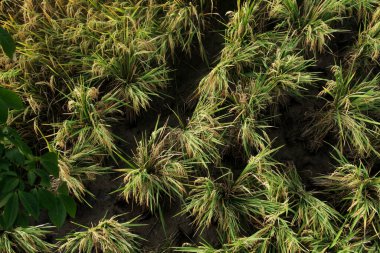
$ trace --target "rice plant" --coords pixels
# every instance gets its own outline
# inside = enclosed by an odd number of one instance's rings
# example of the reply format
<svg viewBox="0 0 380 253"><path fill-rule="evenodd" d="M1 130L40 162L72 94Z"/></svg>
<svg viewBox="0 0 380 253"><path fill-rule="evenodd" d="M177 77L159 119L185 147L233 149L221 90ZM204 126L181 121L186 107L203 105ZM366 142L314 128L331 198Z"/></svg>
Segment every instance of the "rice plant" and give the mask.
<svg viewBox="0 0 380 253"><path fill-rule="evenodd" d="M302 235L301 240L305 246L306 245L310 252L329 252L329 250L336 252L375 252L378 248L377 242L373 243L377 239L373 238L362 239L355 231L351 233L345 233L344 236L340 236L338 240L331 241L331 239L325 238L321 238L317 235L314 235L307 232Z"/></svg>
<svg viewBox="0 0 380 253"><path fill-rule="evenodd" d="M225 115L217 116L217 113L223 110L216 107L217 106L199 102L194 111L192 116L184 122L179 118L180 126L172 129L170 129L170 137L176 150L181 151L194 165L198 164L207 169L209 164L220 164L221 158L220 150L224 143L223 133L229 126L222 122L227 116Z"/></svg>
<svg viewBox="0 0 380 253"><path fill-rule="evenodd" d="M68 111L70 113L72 121L71 126L76 126L68 134L67 138L72 138L76 136L80 139L82 135L86 136L86 140L96 145L103 146L105 150L111 153L115 150L114 139L109 129L109 122L115 121L114 115L121 114L120 107L124 105L116 99L116 95L112 93L108 93L102 96L100 93L99 88L95 87L91 87L84 82L83 78L80 78L78 83L68 96L69 97L67 105Z"/></svg>
<svg viewBox="0 0 380 253"><path fill-rule="evenodd" d="M263 75L256 78L258 79L248 81L249 83L244 86L240 84L237 87L236 91L232 92L230 96L232 106L230 110L235 115L235 119L238 130L238 136L247 155L250 155L253 147L257 150L261 150L268 146L270 140L264 129L269 127L268 123L262 117L263 112L271 102L272 98L270 94L273 88L273 86L267 84L265 76Z"/></svg>
<svg viewBox="0 0 380 253"><path fill-rule="evenodd" d="M140 252L140 248L142 239L139 235L133 233L133 227L142 226L138 224L134 224L135 219L125 222L118 222L115 216L108 219L103 218L96 226L87 227L80 225L84 230L71 233L60 240L58 252L77 253L105 252L116 253L123 252L127 253Z"/></svg>
<svg viewBox="0 0 380 253"><path fill-rule="evenodd" d="M247 191L251 189L254 198L261 203L260 212L251 217L257 230L248 236L241 237L241 233L235 233L233 238L216 250L213 246L205 244L196 247L190 246L183 246L177 251L186 252L302 252L314 249L313 243L318 242L320 247L328 249L338 234L340 222L342 218L337 210L315 197L312 193L306 191L294 167L290 165L284 166L272 160L269 156L275 151L267 148L255 156L251 157L248 164L236 181L244 185ZM227 204L233 203L230 198L228 203L225 199L225 195L219 195L217 181L232 174L228 172L220 178L213 180L206 178L198 178L201 182L202 188L196 181L192 192L194 196L189 198L190 203L188 207L191 207L193 211L197 210L195 220L198 226L202 224L207 227L207 219L215 219L218 225L229 224L229 229L239 231L239 225L235 228L230 226L234 223L233 217L237 217L241 213L249 217L249 214L245 214L248 204L241 204L240 211ZM226 216L225 222L221 222L222 217L218 216L222 207L226 210L231 209L229 222ZM201 194L206 191L209 194ZM234 182L231 177L230 182ZM235 193L230 190L230 194Z"/></svg>
<svg viewBox="0 0 380 253"><path fill-rule="evenodd" d="M176 249L176 251L181 252L208 253L225 253L230 252L234 253L265 252L302 252L307 250L302 245L294 231L293 232L284 219L280 219L276 221L270 222L262 229L250 236L238 238L230 243L223 244L221 249L217 249L212 246L207 244L203 244L197 247L191 246L183 246Z"/></svg>
<svg viewBox="0 0 380 253"><path fill-rule="evenodd" d="M287 35L281 39L283 40L277 47L272 50L272 55L268 54L263 64L265 67L263 72L265 72L268 84L273 86L272 97L273 95L275 101L279 101L281 97L288 95L301 96L301 92L306 90L308 85L313 85L318 79L315 73L309 71L309 68L315 65L315 61L306 59L302 56L302 52L297 49L298 40L290 37Z"/></svg>
<svg viewBox="0 0 380 253"><path fill-rule="evenodd" d="M0 234L0 246L1 252L8 253L46 253L54 251L55 246L45 241L44 240L49 233L52 227L47 225L38 225L40 226L18 227L8 231L2 231Z"/></svg>
<svg viewBox="0 0 380 253"><path fill-rule="evenodd" d="M265 19L267 18L267 14L265 10L265 1L260 0L246 1L242 1L238 0L237 3L237 11L230 13L230 18L226 28L226 40L230 43L234 43L241 44L246 41L255 36L254 31L258 33L263 32L265 23Z"/></svg>
<svg viewBox="0 0 380 253"><path fill-rule="evenodd" d="M263 192L266 200L271 205L276 208L265 208L266 212L261 219L256 232L246 237L242 237L231 243L230 247L232 252L269 252L273 251L286 252L302 252L304 248L296 231L293 230L292 225L286 218L290 214L294 212L295 208L292 203L294 197L291 187L291 179L282 173L281 169L282 165L272 159L271 156L276 150L266 148L256 156L251 157L248 164L252 171L252 175L257 179L255 185L259 185Z"/></svg>
<svg viewBox="0 0 380 253"><path fill-rule="evenodd" d="M260 238L265 238L262 242L258 241L257 245L253 244L251 247L256 248L257 252L268 252L272 251L287 252L301 252L305 250L298 237L296 233L292 229L287 221L281 218L277 217L270 217L267 224L265 224L264 228L260 230L256 233L255 237Z"/></svg>
<svg viewBox="0 0 380 253"><path fill-rule="evenodd" d="M370 76L362 78L357 78L355 72L351 69L346 72L339 65L332 68L334 76L334 80L328 81L322 91L319 95L320 97L327 96L326 103L320 112L316 113L309 129L306 130L305 134L313 134L316 141L320 141L331 131L336 132L338 139L338 146L341 152L346 147L352 148L353 155L364 157L374 153L378 153L375 148L374 140L376 140L379 132L378 127L379 123L372 115L378 113L379 103L379 90L378 85L380 78L379 74L372 78Z"/></svg>
<svg viewBox="0 0 380 253"><path fill-rule="evenodd" d="M214 180L207 178L198 178L194 183L193 189L190 193L189 203L186 205L185 210L194 216L194 223L199 231L202 232L205 228L210 226L212 222L217 222L219 231L227 233L229 238L234 239L241 228L239 222L239 216L249 216L251 211L247 204L259 206L260 202L254 200L253 193L245 189L241 186L234 185L231 172L228 172L221 177Z"/></svg>
<svg viewBox="0 0 380 253"><path fill-rule="evenodd" d="M342 218L340 213L327 203L314 196L315 193L306 191L304 186L294 166L290 165L285 171L287 174L289 188L288 189L291 196L290 198L292 202L292 208L294 212L292 223L297 225L300 234L305 233L305 231L309 231L318 238L332 240L335 238L338 232L338 226Z"/></svg>
<svg viewBox="0 0 380 253"><path fill-rule="evenodd" d="M59 158L59 181L66 183L70 193L74 196L80 201L84 201L84 196L86 193L91 195L91 193L86 190L84 182L90 180L94 180L97 175L105 174L110 171L110 167L103 166L101 160L105 155L101 148L97 147L87 144L83 140L76 143L74 143L72 147L60 153Z"/></svg>
<svg viewBox="0 0 380 253"><path fill-rule="evenodd" d="M202 245L195 247L197 246L188 245L184 245L175 249L175 252L183 252L202 253L221 253L234 252L232 251L227 251L229 250L224 248L222 249L216 249L211 245L204 243Z"/></svg>
<svg viewBox="0 0 380 253"><path fill-rule="evenodd" d="M197 231L201 233L214 222L217 223L218 231L226 236L229 241L235 239L243 229L242 225L239 221L242 219L247 221L251 220L255 220L278 208L275 203L268 201L265 197L265 192L255 182L255 169L262 166L269 166L274 165L265 156L269 154L266 149L251 159L249 163L238 177L235 180L233 174L229 169L223 174L223 168L221 168L222 175L218 178L206 177L198 177L193 184L185 205L181 213L189 213L194 219L193 223L197 227Z"/></svg>
<svg viewBox="0 0 380 253"><path fill-rule="evenodd" d="M169 52L171 53L172 58L174 58L176 47L179 47L188 54L191 56L192 46L195 39L199 45L199 50L202 57L206 60L206 53L204 49L202 36L202 32L204 29L206 24L205 13L199 11L196 1L188 2L181 0L177 0L175 1L169 1L169 4L163 9L167 8L165 17L160 26L160 30L164 31L162 37L163 37L161 47L164 53Z"/></svg>
<svg viewBox="0 0 380 253"><path fill-rule="evenodd" d="M257 56L260 48L259 45L252 43L245 46L243 46L236 44L228 44L223 50L219 61L217 65L211 70L209 74L202 79L199 85L198 94L201 94L206 97L212 98L214 97L218 98L220 95L223 99L229 94L230 90L230 84L235 71L239 72L245 64L252 63Z"/></svg>
<svg viewBox="0 0 380 253"><path fill-rule="evenodd" d="M332 38L334 33L341 31L341 29L334 28L334 23L342 20L343 19L342 15L345 7L342 1L334 0L310 0L299 2L295 0L274 0L268 2L269 16L274 19L279 20L276 29L283 30L287 30L296 37L300 37L302 46L309 49L314 54L325 51L328 46L328 41Z"/></svg>
<svg viewBox="0 0 380 253"><path fill-rule="evenodd" d="M231 20L226 29L225 45L221 53L219 61L206 77L202 79L199 85L199 93L209 97L219 97L224 98L228 97L235 88L237 83L245 82L249 83L249 79L257 79L262 75L266 75L267 82L266 88L272 87L271 92L274 97L280 98L284 93L299 95L301 90L305 89L305 85L311 84L318 79L315 74L308 71L308 68L314 65L314 61L305 59L297 48L299 41L288 34L279 32L279 33L268 32L256 33L243 32L241 37L236 35L237 26L245 27L249 32L250 23L255 21L245 21ZM254 11L242 11L250 7L245 5L241 7L241 12L234 15L243 19L248 17L242 15L253 15ZM252 6L260 5L260 3L256 3ZM245 26L241 25L243 21Z"/></svg>
<svg viewBox="0 0 380 253"><path fill-rule="evenodd" d="M378 1L374 0L360 0L358 1L346 0L342 2L344 3L349 14L355 16L359 21L368 19L375 9L379 6Z"/></svg>
<svg viewBox="0 0 380 253"><path fill-rule="evenodd" d="M115 88L116 92L115 96L120 100L125 102L130 109L136 114L139 115L141 110L148 110L152 96L159 96L158 92L166 87L169 80L168 76L169 72L168 68L162 64L156 67L149 66L151 63L143 55L140 51L135 51L132 46L127 52L123 53L123 55L109 59L105 59L99 56L95 58L92 68L93 75L95 80L103 82L110 82Z"/></svg>
<svg viewBox="0 0 380 253"><path fill-rule="evenodd" d="M298 41L286 35L275 36L271 33L263 33L250 38L254 41L248 43L238 42L235 40L227 43L222 52L220 61L200 83L200 93L205 94L208 99L217 97L226 98L231 105L230 111L236 116L235 121L235 125L237 135L244 148L245 152L249 155L253 148L258 149L262 149L269 143L269 139L264 130L269 127L267 122L270 117L262 117L262 115L272 103L275 110L276 104L281 102L283 98L289 95L301 96L301 92L307 90L306 85L311 85L318 80L315 73L309 72L308 68L313 66L314 62L310 60L305 60L299 51L296 49ZM234 58L234 62L230 61Z"/></svg>
<svg viewBox="0 0 380 253"><path fill-rule="evenodd" d="M354 163L349 162L343 154L337 150L333 157L337 164L335 170L332 174L320 177L317 181L319 185L323 186L326 193L337 195L337 200L346 214L346 222L350 232L359 230L363 237L367 238L371 236L378 236L379 208L379 189L380 183L378 176L370 174L370 167L367 166L361 161Z"/></svg>
<svg viewBox="0 0 380 253"><path fill-rule="evenodd" d="M180 159L180 153L174 151L168 140L169 134L166 130L166 125L157 129L157 124L155 129L149 136L143 135L142 139L137 143L137 147L132 158L131 162L128 162L128 168L119 170L124 173L124 185L120 190L128 203L131 199L140 205L148 209L153 213L160 212L164 198L171 200L182 197L186 192L185 183L188 176L188 168L186 162Z"/></svg>
<svg viewBox="0 0 380 253"><path fill-rule="evenodd" d="M243 75L258 83L263 88L258 88L271 95L271 101L268 100L267 104L274 104L273 108L276 109L277 105L284 105L283 101L286 101L286 98L290 96L296 96L301 97L303 92L307 91L308 87L311 87L319 79L315 73L309 71L310 67L314 66L315 62L312 60L305 59L302 55L303 52L297 49L298 39L293 38L287 34L283 34L282 36L271 36L271 33L263 36L258 36L257 43L264 43L270 45L270 46L263 50L260 61L252 65L250 70L248 70Z"/></svg>
<svg viewBox="0 0 380 253"><path fill-rule="evenodd" d="M278 165L277 169L264 166L261 170L256 170L255 175L259 181L265 188L266 198L273 203L277 203L277 208L265 216L259 230L255 233L248 237L242 237L232 243L236 250L242 248L246 250L245 252L267 252L272 250L276 250L282 252L301 252L306 250L302 237L302 234L309 230L312 233L318 238L332 241L338 233L341 216L335 209L317 198L310 192L306 191L295 169L292 165ZM291 222L287 221L291 218Z"/></svg>
<svg viewBox="0 0 380 253"><path fill-rule="evenodd" d="M248 1L241 5L238 0L238 11L234 13L228 24L226 25L225 40L225 44L220 54L220 58L209 74L202 79L199 85L198 93L204 95L206 97L220 97L225 98L230 92L230 84L240 77L244 67L249 66L254 66L257 62L261 63L261 57L265 51L273 45L273 41L274 34L270 33L257 34L253 34L251 30L260 25L256 23L261 19L255 17L259 15L262 3L261 1Z"/></svg>
<svg viewBox="0 0 380 253"><path fill-rule="evenodd" d="M373 11L370 17L364 21L364 25L358 36L358 39L352 50L351 56L350 57L354 64L356 63L357 65L362 67L365 66L372 66L371 62L373 62L379 66L380 48L380 7Z"/></svg>

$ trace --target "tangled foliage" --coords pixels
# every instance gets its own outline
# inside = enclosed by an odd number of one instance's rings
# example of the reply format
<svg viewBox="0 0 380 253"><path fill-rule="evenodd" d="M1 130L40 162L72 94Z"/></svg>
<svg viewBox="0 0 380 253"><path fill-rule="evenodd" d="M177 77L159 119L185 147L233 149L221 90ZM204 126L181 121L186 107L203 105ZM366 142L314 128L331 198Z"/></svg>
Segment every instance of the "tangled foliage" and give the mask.
<svg viewBox="0 0 380 253"><path fill-rule="evenodd" d="M88 196L94 197L85 183L113 170L124 180L116 181L113 193L119 193L123 203L142 209L145 218L161 221L164 234L174 250L181 252L379 252L379 181L378 177L380 101L380 3L376 0L242 0L235 1L188 0L43 0L2 0L0 4L0 40L4 53L0 58L0 251L4 248L8 252L50 252L54 246L44 241L48 226L27 226L31 219L39 223L41 211L46 213L55 226L63 225L67 214L74 218L76 211L75 201L88 202ZM68 234L58 244L59 252L136 252L150 250L131 229L138 221L121 222L112 217L79 231ZM179 225L176 233L166 234L165 215L169 208L175 209L181 220L187 218L194 233L188 233ZM203 60L205 72L196 77L198 86L182 84L182 75L193 78L187 60L191 58L198 64ZM308 172L308 159L330 151L323 158L331 157L330 162L315 161L323 175ZM219 242L195 244L215 231ZM220 39L220 53L210 58L212 43ZM286 148L297 150L297 156L289 157ZM182 108L180 103L182 91L188 95ZM17 51L11 40L10 31L17 42ZM162 113L157 119L149 116Z"/></svg>

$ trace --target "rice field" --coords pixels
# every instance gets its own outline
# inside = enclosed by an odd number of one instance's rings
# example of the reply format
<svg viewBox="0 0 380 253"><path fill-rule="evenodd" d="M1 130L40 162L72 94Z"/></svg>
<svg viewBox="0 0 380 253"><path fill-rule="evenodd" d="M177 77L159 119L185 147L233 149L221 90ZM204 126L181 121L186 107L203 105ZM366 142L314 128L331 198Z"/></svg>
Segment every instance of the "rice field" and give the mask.
<svg viewBox="0 0 380 253"><path fill-rule="evenodd" d="M376 0L71 0L0 0L0 134L0 253L74 253L191 252L195 253L308 252L318 253L380 252L380 2Z"/></svg>

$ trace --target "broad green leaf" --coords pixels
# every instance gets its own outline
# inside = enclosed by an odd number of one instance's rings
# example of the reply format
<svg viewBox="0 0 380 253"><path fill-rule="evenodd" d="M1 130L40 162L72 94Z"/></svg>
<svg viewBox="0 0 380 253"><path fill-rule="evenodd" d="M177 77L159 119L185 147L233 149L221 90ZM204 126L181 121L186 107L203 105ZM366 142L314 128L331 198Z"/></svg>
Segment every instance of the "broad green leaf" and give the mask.
<svg viewBox="0 0 380 253"><path fill-rule="evenodd" d="M2 47L5 53L9 58L13 58L13 56L15 52L16 46L14 41L12 37L4 28L0 27L0 44Z"/></svg>
<svg viewBox="0 0 380 253"><path fill-rule="evenodd" d="M12 197L9 200L5 206L3 215L3 219L4 225L6 230L10 229L13 225L18 215L19 209L19 202L17 193L13 193Z"/></svg>
<svg viewBox="0 0 380 253"><path fill-rule="evenodd" d="M5 157L9 159L9 160L15 164L20 165L24 165L25 159L24 155L20 152L18 148L14 148L9 150L8 150L5 155Z"/></svg>
<svg viewBox="0 0 380 253"><path fill-rule="evenodd" d="M0 187L0 192L3 194L5 194L14 190L19 184L19 179L16 177L8 177L3 180L3 184Z"/></svg>
<svg viewBox="0 0 380 253"><path fill-rule="evenodd" d="M74 200L71 196L65 195L60 195L60 197L65 207L66 211L70 216L70 217L74 218L76 214L77 208L77 206Z"/></svg>
<svg viewBox="0 0 380 253"><path fill-rule="evenodd" d="M8 108L6 103L1 99L0 100L0 124L2 124L6 123L8 116Z"/></svg>
<svg viewBox="0 0 380 253"><path fill-rule="evenodd" d="M28 160L26 164L26 167L28 171L34 171L36 168L36 160Z"/></svg>
<svg viewBox="0 0 380 253"><path fill-rule="evenodd" d="M32 186L33 186L37 177L35 173L32 171L28 171L27 175L28 181L28 183Z"/></svg>
<svg viewBox="0 0 380 253"><path fill-rule="evenodd" d="M8 200L12 197L13 193L8 193L8 194L1 198L0 201L0 208L1 208L7 204Z"/></svg>
<svg viewBox="0 0 380 253"><path fill-rule="evenodd" d="M48 215L50 219L55 226L60 227L62 226L66 218L66 210L62 200L60 198L56 197L55 197L51 207L52 208L48 209Z"/></svg>
<svg viewBox="0 0 380 253"><path fill-rule="evenodd" d="M7 170L9 171L2 172L0 175L2 177L8 176L13 177L18 177L18 175L15 171L11 170ZM5 180L7 179L3 179L3 178L0 180Z"/></svg>
<svg viewBox="0 0 380 253"><path fill-rule="evenodd" d="M13 109L19 110L23 108L23 102L21 98L14 92L7 89L3 88L0 87L0 100L1 100L6 104L8 108Z"/></svg>
<svg viewBox="0 0 380 253"><path fill-rule="evenodd" d="M2 130L3 134L6 135L7 139L15 145L20 151L22 153L29 158L33 157L32 152L29 146L25 143L21 137L17 132L17 131L13 129L8 127L4 127Z"/></svg>
<svg viewBox="0 0 380 253"><path fill-rule="evenodd" d="M20 191L19 193L19 197L21 202L25 209L29 214L31 214L34 219L38 219L40 212L39 202L38 201L36 197L31 193Z"/></svg>
<svg viewBox="0 0 380 253"><path fill-rule="evenodd" d="M29 215L28 215L24 212L19 212L18 216L15 222L15 225L17 225L17 227L27 227L29 225L29 221L30 221Z"/></svg>
<svg viewBox="0 0 380 253"><path fill-rule="evenodd" d="M58 157L56 153L51 152L47 152L49 153L46 153L40 157L40 161L44 168L52 175L56 177L60 176L59 175L58 161Z"/></svg>
<svg viewBox="0 0 380 253"><path fill-rule="evenodd" d="M64 195L69 195L69 190L66 183L64 182L62 182L58 188L58 190L57 190L59 194Z"/></svg>
<svg viewBox="0 0 380 253"><path fill-rule="evenodd" d="M0 162L0 171L9 171L10 166L11 166L10 162L6 159L1 159ZM1 153L0 156L2 156ZM3 156L2 158L4 158Z"/></svg>
<svg viewBox="0 0 380 253"><path fill-rule="evenodd" d="M55 198L56 198L53 193L45 189L39 189L38 192L38 200L40 204L40 205L49 210L54 208L53 203Z"/></svg>
<svg viewBox="0 0 380 253"><path fill-rule="evenodd" d="M40 169L36 169L35 172L40 178L41 179L40 181L40 185L46 187L50 187L51 184L50 179L48 172L47 172L44 170Z"/></svg>

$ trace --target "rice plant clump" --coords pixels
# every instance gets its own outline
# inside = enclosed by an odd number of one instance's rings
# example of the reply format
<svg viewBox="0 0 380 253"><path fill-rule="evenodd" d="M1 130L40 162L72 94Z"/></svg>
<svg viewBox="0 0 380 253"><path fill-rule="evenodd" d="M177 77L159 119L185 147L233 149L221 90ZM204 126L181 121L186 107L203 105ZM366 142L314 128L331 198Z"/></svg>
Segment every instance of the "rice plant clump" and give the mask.
<svg viewBox="0 0 380 253"><path fill-rule="evenodd" d="M342 13L345 9L343 1L335 0L330 1L310 0L302 2L303 3L293 0L286 0L284 1L278 0L269 1L269 14L272 18L281 20L280 21L276 28L280 30L284 29L289 31L294 34L294 36L301 36L301 45L306 47L311 51L315 53L324 51L328 46L327 42L332 39L335 33L341 30L333 27L334 22L343 20Z"/></svg>
<svg viewBox="0 0 380 253"><path fill-rule="evenodd" d="M380 78L379 74L374 77L370 76L358 79L352 69L346 73L341 67L336 66L332 68L334 75L334 80L328 81L319 96L327 95L327 102L321 112L316 114L312 124L306 132L314 135L316 140L322 140L329 131L333 130L337 133L338 139L338 146L341 151L346 147L349 147L355 155L365 157L372 153L378 154L375 147L375 141L379 135L378 122L372 115L378 114L379 107L380 91L378 85Z"/></svg>
<svg viewBox="0 0 380 253"><path fill-rule="evenodd" d="M199 177L194 181L182 213L188 212L194 219L194 224L200 232L211 225L213 222L217 222L218 231L225 234L228 240L234 240L243 229L242 225L239 221L242 219L248 222L252 222L277 208L276 203L272 203L266 199L264 190L255 184L254 170L259 166L273 166L273 163L265 156L269 153L265 150L252 159L252 163L249 163L240 175L235 180L233 173L228 169L224 172L224 168L221 168L222 175L217 178L207 177ZM254 164L258 159L260 164Z"/></svg>
<svg viewBox="0 0 380 253"><path fill-rule="evenodd" d="M221 158L220 150L224 143L223 132L230 128L229 124L223 123L223 120L227 117L226 115L218 116L217 113L221 111L217 106L199 102L193 113L193 115L184 122L179 117L180 126L175 128L170 129L170 132L168 138L173 144L173 148L178 151L182 152L184 158L190 162L194 166L200 166L204 168L207 168L209 164L220 164Z"/></svg>
<svg viewBox="0 0 380 253"><path fill-rule="evenodd" d="M55 246L45 241L46 235L49 234L52 227L45 225L38 225L40 226L20 227L14 228L13 230L7 231L2 231L0 237L0 246L1 252L8 253L40 253L38 252L46 253L54 251Z"/></svg>
<svg viewBox="0 0 380 253"><path fill-rule="evenodd" d="M318 180L318 184L324 187L326 192L335 194L339 197L341 206L346 214L349 231L357 234L361 234L364 238L370 240L373 236L378 237L377 233L379 221L379 199L378 195L380 184L379 177L376 175L371 175L371 168L365 165L360 161L356 163L351 163L338 150L336 156L334 157L338 164L335 170L332 174L321 177Z"/></svg>
<svg viewBox="0 0 380 253"><path fill-rule="evenodd" d="M165 126L160 128L156 128L148 138L145 134L140 142L138 142L132 161L127 164L131 167L119 170L124 172L124 186L120 189L127 203L131 198L137 203L151 211L152 213L161 212L162 201L167 198L171 201L176 198L181 198L186 193L186 189L184 185L188 176L188 169L186 163L180 159L180 154L174 150L168 139L169 135Z"/></svg>
<svg viewBox="0 0 380 253"><path fill-rule="evenodd" d="M352 50L351 59L353 63L358 65L358 67L361 65L368 66L375 65L379 65L380 51L380 24L379 26L380 18L380 7L372 12L372 16L367 18L364 22L362 29L359 34L358 39Z"/></svg>
<svg viewBox="0 0 380 253"><path fill-rule="evenodd" d="M140 242L142 238L131 231L131 227L140 226L133 223L134 220L122 223L118 222L114 216L108 219L102 219L96 226L84 227L84 231L73 232L61 240L58 250L60 252L69 252L73 253L76 252L80 253L103 252L117 253L122 252L128 253L139 252Z"/></svg>

